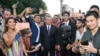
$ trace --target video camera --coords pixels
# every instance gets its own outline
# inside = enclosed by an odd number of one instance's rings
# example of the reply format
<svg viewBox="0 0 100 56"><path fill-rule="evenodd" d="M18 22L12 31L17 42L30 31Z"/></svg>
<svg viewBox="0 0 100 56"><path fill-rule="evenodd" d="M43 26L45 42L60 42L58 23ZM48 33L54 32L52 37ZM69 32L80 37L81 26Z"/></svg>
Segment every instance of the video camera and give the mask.
<svg viewBox="0 0 100 56"><path fill-rule="evenodd" d="M62 32L61 37L64 39L66 39L71 36L71 26L69 25L65 26L67 25L63 25L61 26Z"/></svg>

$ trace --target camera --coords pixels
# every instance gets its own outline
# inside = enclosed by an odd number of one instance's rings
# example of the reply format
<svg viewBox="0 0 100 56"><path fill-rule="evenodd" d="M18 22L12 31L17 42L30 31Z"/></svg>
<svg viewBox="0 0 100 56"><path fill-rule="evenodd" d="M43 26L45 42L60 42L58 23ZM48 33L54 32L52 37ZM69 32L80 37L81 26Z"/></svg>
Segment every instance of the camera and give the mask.
<svg viewBox="0 0 100 56"><path fill-rule="evenodd" d="M63 39L63 43L66 44L71 42L71 38L70 40L71 34L71 26L69 25L64 25L64 23L61 27L61 31L62 29L61 34L61 39Z"/></svg>
<svg viewBox="0 0 100 56"><path fill-rule="evenodd" d="M61 37L64 39L66 39L71 36L71 26L69 25L65 26L67 25L63 25L61 26L62 32Z"/></svg>

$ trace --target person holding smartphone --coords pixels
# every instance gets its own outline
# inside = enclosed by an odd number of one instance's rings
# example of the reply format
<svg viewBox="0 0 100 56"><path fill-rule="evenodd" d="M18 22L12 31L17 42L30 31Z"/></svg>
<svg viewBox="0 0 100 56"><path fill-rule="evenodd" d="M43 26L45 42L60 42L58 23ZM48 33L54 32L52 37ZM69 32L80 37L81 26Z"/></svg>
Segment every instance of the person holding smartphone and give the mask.
<svg viewBox="0 0 100 56"><path fill-rule="evenodd" d="M76 22L76 28L77 26L76 35L76 39L73 45L72 50L75 54L75 55L80 56L79 49L79 44L84 33L85 32L84 27L85 26L84 21L81 17L80 19L77 19Z"/></svg>
<svg viewBox="0 0 100 56"><path fill-rule="evenodd" d="M23 52L24 50L22 45L23 45L22 41L21 40L20 34L19 33L21 28L17 25L16 24L16 20L12 17L10 17L6 19L5 24L5 30L3 34L3 39L6 46L7 54L7 56L23 56Z"/></svg>
<svg viewBox="0 0 100 56"><path fill-rule="evenodd" d="M86 45L80 44L80 48L79 46L80 49L80 53L82 54L85 54L86 52L90 55L87 56L100 56L100 27L98 26L98 22L99 14L97 12L93 11L88 11L85 17L85 21L88 28L88 29L84 34L81 41L83 42L84 41L88 41L88 45Z"/></svg>

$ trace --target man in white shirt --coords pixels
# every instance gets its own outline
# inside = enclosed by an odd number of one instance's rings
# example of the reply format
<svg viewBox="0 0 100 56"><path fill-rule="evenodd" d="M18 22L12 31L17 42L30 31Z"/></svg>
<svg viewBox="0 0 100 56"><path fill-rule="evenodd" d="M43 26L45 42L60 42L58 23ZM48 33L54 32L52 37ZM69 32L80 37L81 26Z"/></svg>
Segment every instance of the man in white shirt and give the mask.
<svg viewBox="0 0 100 56"><path fill-rule="evenodd" d="M85 25L83 19L78 19L76 22L77 29L76 34L76 40L81 40L82 37L84 33L84 27Z"/></svg>
<svg viewBox="0 0 100 56"><path fill-rule="evenodd" d="M72 51L76 53L78 50L77 46L78 48L78 43L79 43L85 31L84 28L85 25L83 19L77 19L76 22L76 28L77 26L76 35L76 39L74 43L75 46L72 48ZM76 55L80 55L78 54L80 53L76 54Z"/></svg>

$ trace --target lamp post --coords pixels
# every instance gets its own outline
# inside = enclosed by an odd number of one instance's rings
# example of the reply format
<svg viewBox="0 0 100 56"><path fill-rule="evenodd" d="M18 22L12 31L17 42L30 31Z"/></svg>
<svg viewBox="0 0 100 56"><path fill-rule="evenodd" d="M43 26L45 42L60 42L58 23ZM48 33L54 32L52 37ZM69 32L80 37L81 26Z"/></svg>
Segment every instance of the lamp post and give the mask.
<svg viewBox="0 0 100 56"><path fill-rule="evenodd" d="M63 4L63 0L60 0L60 15L62 19L62 10Z"/></svg>

